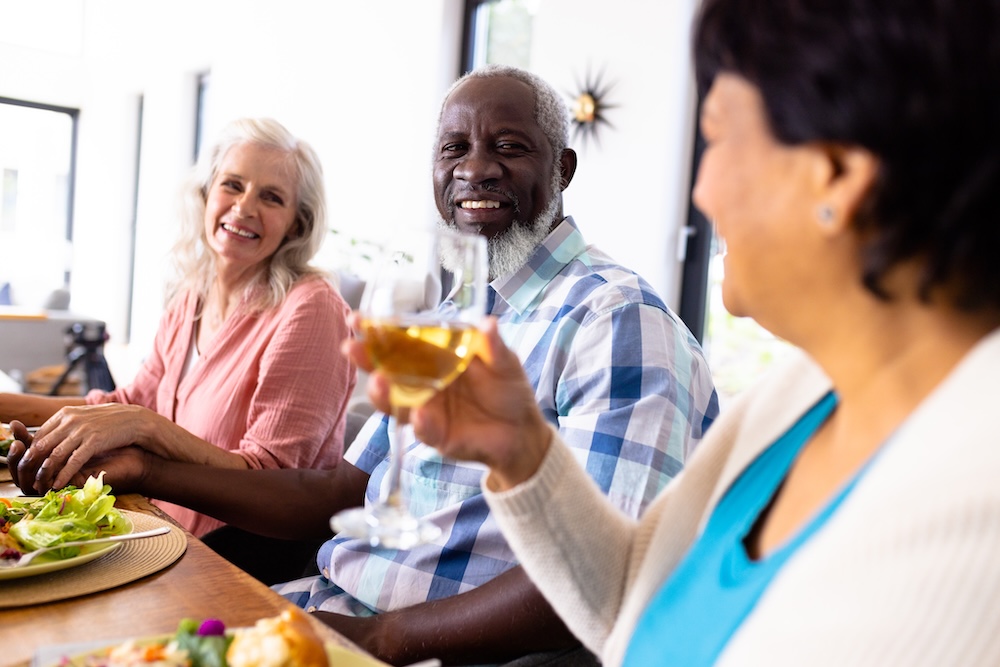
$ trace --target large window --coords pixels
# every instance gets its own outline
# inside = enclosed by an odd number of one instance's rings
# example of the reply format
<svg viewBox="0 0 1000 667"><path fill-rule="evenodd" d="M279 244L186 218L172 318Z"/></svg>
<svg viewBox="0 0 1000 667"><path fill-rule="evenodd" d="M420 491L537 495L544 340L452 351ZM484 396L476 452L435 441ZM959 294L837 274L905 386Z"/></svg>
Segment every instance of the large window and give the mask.
<svg viewBox="0 0 1000 667"><path fill-rule="evenodd" d="M11 303L32 308L54 305L49 299L56 291L69 285L73 227L72 210L73 203L77 110L4 98L0 98L0 187L0 248L4 254L0 266L0 288L6 285Z"/></svg>

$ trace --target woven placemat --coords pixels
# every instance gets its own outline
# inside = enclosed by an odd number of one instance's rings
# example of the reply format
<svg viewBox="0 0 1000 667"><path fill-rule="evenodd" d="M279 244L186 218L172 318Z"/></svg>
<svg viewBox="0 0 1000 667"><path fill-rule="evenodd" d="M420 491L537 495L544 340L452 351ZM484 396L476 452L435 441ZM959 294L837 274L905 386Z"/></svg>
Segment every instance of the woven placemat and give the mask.
<svg viewBox="0 0 1000 667"><path fill-rule="evenodd" d="M186 550L187 538L182 530L169 522L154 516L126 510L121 510L132 522L136 532L155 528L165 525L171 528L170 533L149 538L125 542L107 554L80 566L24 578L0 581L0 609L43 603L66 599L109 589L126 584L159 571L176 561Z"/></svg>

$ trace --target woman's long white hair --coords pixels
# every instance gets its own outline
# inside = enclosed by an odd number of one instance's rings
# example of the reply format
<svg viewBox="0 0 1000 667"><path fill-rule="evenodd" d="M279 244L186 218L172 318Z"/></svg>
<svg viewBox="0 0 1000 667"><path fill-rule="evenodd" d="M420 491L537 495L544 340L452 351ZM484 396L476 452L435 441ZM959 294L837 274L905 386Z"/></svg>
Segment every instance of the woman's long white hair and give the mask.
<svg viewBox="0 0 1000 667"><path fill-rule="evenodd" d="M270 259L264 275L247 287L250 298L247 305L254 310L265 310L281 303L295 282L308 275L325 275L324 271L309 264L319 250L327 232L326 221L326 200L320 160L314 150L305 142L293 136L278 121L263 118L235 120L226 126L212 145L202 153L183 189L180 236L173 250L174 275L168 284L167 295L168 302L187 292L195 292L204 300L215 279L216 256L206 242L204 218L207 194L226 154L235 146L250 143L287 152L296 171L296 218L289 235Z"/></svg>

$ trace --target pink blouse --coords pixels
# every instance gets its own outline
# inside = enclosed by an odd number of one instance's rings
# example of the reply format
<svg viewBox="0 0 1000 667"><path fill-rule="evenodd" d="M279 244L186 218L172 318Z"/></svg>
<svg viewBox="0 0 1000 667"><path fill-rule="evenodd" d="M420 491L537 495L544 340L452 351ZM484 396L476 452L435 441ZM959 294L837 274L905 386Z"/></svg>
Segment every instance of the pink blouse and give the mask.
<svg viewBox="0 0 1000 667"><path fill-rule="evenodd" d="M151 352L131 385L111 392L92 391L86 396L89 404L116 402L141 405L160 413L200 438L243 457L250 468L333 468L341 461L347 405L356 382L356 370L339 350L341 342L350 334L346 321L350 308L329 282L316 277L298 282L279 306L261 313L249 313L243 304L231 315L187 374L182 377L193 335L198 298L190 293L174 303L162 318ZM222 525L219 521L174 504L158 503L162 508L198 537Z"/></svg>

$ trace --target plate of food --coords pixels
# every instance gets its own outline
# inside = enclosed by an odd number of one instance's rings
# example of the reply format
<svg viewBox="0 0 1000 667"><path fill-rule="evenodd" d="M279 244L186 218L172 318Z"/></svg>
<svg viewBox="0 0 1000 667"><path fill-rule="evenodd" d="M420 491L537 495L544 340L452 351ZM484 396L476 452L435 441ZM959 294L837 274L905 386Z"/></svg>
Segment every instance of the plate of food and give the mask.
<svg viewBox="0 0 1000 667"><path fill-rule="evenodd" d="M42 667L187 667L191 665L209 665L217 667L387 667L384 663L357 652L320 640L303 611L291 607L278 616L261 619L254 626L228 629L221 620L209 619L199 623L193 619L182 619L173 635L124 640L93 648L82 652L56 647L40 651L33 664Z"/></svg>
<svg viewBox="0 0 1000 667"><path fill-rule="evenodd" d="M0 559L10 565L25 554L43 547L57 546L62 543L133 533L132 521L114 507L115 497L110 494L111 487L103 484L103 474L87 479L82 489L72 486L37 497L0 498ZM27 577L79 566L96 559L118 547L121 543L103 543L54 550L40 555L29 564L18 567L0 567L0 580Z"/></svg>

